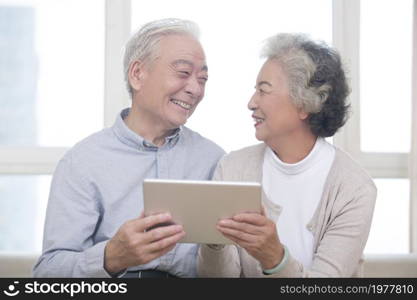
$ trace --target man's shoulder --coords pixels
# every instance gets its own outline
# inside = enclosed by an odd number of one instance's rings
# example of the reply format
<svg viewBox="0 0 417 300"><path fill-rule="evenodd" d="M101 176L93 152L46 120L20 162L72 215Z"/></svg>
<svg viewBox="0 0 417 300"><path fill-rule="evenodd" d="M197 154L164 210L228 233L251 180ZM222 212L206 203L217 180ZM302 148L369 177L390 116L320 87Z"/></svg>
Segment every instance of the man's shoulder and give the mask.
<svg viewBox="0 0 417 300"><path fill-rule="evenodd" d="M64 159L71 157L73 159L81 160L86 159L88 160L94 157L98 157L100 152L105 149L105 145L109 145L112 134L110 128L105 128L86 137L78 142L65 153Z"/></svg>

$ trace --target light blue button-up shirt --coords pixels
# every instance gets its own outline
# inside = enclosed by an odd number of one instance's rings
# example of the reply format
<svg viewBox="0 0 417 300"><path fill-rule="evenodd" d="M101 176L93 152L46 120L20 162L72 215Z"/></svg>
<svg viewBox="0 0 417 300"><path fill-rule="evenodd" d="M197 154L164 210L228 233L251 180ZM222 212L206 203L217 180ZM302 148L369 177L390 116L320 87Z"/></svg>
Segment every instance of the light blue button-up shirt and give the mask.
<svg viewBox="0 0 417 300"><path fill-rule="evenodd" d="M142 183L145 178L204 180L211 179L218 160L224 155L224 151L216 144L183 126L167 139L163 146L157 147L146 141L128 128L123 121L129 110L125 108L118 117L113 127L105 129L84 139L67 152L57 166L52 181L44 229L43 252L34 268L34 277L110 277L103 267L104 261L104 248L108 240L113 237L123 223L140 215L143 209L143 198ZM165 271L180 277L196 277L196 266L197 244L177 244L175 248L161 257L146 264L133 267L128 270L155 269Z"/></svg>

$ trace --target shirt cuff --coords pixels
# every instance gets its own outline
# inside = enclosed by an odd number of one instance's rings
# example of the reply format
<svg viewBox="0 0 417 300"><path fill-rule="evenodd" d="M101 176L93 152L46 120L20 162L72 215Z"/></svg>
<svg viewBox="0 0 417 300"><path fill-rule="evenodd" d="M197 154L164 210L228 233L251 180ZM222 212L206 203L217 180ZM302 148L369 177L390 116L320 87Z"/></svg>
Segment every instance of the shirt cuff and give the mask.
<svg viewBox="0 0 417 300"><path fill-rule="evenodd" d="M88 274L88 277L101 277L99 278L105 277L109 278L112 277L104 268L104 255L105 247L108 241L104 241L97 244L85 251L86 270Z"/></svg>
<svg viewBox="0 0 417 300"><path fill-rule="evenodd" d="M284 255L280 263L277 264L274 268L268 269L264 269L263 272L264 275L270 275L278 272L283 269L286 265L288 261L288 250L286 246L284 245L283 244L284 251Z"/></svg>

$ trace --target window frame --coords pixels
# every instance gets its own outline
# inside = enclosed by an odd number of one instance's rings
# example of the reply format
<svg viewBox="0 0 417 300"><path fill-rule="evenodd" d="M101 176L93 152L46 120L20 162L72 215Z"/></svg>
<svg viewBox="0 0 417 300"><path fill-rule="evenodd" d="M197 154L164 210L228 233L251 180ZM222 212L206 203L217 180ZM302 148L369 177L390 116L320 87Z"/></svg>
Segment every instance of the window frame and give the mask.
<svg viewBox="0 0 417 300"><path fill-rule="evenodd" d="M411 144L411 149L409 161L410 171L409 169L410 185L410 252L415 253L417 252L417 84L416 86L417 78L417 9L417 0L414 0L413 7L413 31L412 70L412 90L412 128L411 133L412 137Z"/></svg>

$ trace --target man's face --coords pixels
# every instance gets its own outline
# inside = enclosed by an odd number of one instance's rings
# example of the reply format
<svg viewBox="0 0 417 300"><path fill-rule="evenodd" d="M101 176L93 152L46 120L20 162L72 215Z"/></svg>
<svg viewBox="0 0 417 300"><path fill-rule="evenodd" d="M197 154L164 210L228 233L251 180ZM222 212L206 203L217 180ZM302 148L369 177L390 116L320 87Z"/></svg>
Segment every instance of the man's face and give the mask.
<svg viewBox="0 0 417 300"><path fill-rule="evenodd" d="M160 126L164 129L169 130L177 128L181 125L185 124L187 120L192 114L204 95L205 87L208 76L204 52L199 42L187 35L169 35L161 39L157 53L157 58L144 65L144 66L139 72L139 83L136 87L132 85L136 91L133 100L138 106L142 118L145 118L148 123Z"/></svg>
<svg viewBox="0 0 417 300"><path fill-rule="evenodd" d="M306 126L304 120L308 115L296 107L293 103L289 94L289 90L288 79L280 64L277 60L272 59L265 62L259 73L256 84L256 90L248 104L248 108L253 111L253 118L255 122L256 134L256 138L270 145L275 140L288 136Z"/></svg>

